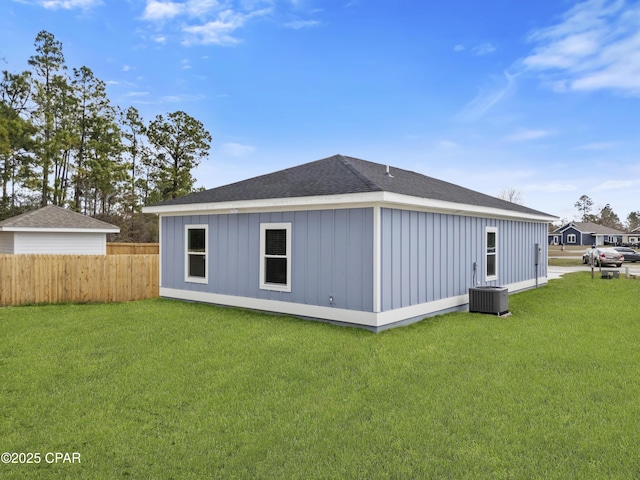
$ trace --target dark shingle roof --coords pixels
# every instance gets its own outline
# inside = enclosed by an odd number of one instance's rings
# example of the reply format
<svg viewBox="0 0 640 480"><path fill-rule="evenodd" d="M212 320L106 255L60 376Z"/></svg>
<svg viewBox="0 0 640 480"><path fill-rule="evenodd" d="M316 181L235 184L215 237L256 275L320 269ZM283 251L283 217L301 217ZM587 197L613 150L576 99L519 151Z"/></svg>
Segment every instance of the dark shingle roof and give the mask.
<svg viewBox="0 0 640 480"><path fill-rule="evenodd" d="M554 230L554 233L561 232L567 229L572 226L576 228L579 231L584 233L607 234L622 234L625 232L613 228L604 226L590 222L571 222Z"/></svg>
<svg viewBox="0 0 640 480"><path fill-rule="evenodd" d="M549 215L538 211L411 171L390 167L390 175L385 174L388 166L341 155L335 155L330 157L261 176L166 201L158 205L178 205L237 201L360 193L381 191L409 195L414 197L514 211L538 215Z"/></svg>
<svg viewBox="0 0 640 480"><path fill-rule="evenodd" d="M51 205L0 221L0 229L5 228L21 228L46 229L66 229L109 230L119 231L118 227L84 215L56 206Z"/></svg>

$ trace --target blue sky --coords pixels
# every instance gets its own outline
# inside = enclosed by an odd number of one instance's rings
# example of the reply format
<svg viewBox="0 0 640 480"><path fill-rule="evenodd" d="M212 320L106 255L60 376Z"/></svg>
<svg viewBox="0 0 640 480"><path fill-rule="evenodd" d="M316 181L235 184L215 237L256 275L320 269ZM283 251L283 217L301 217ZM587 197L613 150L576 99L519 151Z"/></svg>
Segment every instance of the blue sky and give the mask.
<svg viewBox="0 0 640 480"><path fill-rule="evenodd" d="M520 191L525 205L570 220L579 216L573 205L582 194L590 196L598 209L609 203L623 222L629 212L640 208L640 2L619 0L456 1L358 0L3 0L0 5L0 67L15 72L27 69L27 59L34 54L34 40L40 29L52 32L61 43L68 68L86 66L107 83L110 100L121 107L135 106L146 119L181 109L201 121L214 138L210 156L195 172L199 185L210 188L339 153L416 171L492 195L510 187Z"/></svg>

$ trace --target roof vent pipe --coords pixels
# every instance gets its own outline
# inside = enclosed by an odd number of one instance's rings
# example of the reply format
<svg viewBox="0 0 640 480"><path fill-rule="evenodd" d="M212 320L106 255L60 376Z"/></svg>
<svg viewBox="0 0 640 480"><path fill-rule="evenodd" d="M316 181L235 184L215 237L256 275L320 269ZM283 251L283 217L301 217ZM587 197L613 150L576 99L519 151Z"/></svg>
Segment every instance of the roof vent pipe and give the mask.
<svg viewBox="0 0 640 480"><path fill-rule="evenodd" d="M385 174L391 178L394 178L392 174L390 173L390 169L389 165L386 166L386 170Z"/></svg>

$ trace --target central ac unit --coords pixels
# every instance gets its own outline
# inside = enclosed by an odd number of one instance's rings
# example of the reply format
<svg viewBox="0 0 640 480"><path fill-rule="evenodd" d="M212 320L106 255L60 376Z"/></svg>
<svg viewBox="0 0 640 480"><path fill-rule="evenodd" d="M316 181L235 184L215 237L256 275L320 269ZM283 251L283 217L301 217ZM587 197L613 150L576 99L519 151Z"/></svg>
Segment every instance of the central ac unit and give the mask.
<svg viewBox="0 0 640 480"><path fill-rule="evenodd" d="M474 287L469 288L469 312L488 313L498 315L504 315L508 313L508 290L506 287L486 286Z"/></svg>

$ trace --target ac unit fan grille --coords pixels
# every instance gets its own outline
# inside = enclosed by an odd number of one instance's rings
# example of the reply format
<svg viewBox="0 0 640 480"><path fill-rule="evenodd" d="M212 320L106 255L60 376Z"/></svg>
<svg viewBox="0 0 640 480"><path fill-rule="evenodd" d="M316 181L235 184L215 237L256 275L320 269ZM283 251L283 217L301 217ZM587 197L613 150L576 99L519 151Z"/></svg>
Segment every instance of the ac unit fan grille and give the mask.
<svg viewBox="0 0 640 480"><path fill-rule="evenodd" d="M473 287L469 289L469 312L496 314L494 315L502 315L508 312L508 289L504 287L482 286L484 287Z"/></svg>

